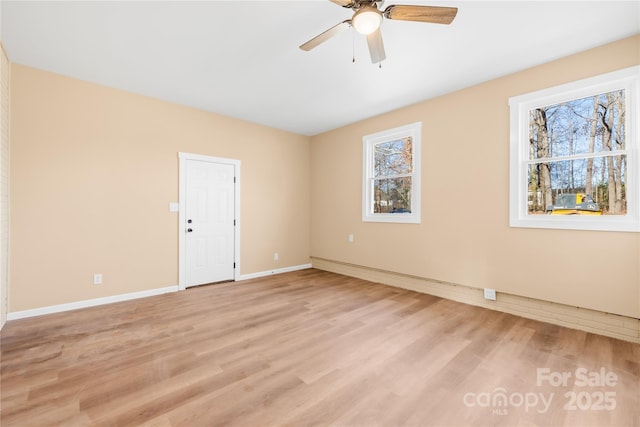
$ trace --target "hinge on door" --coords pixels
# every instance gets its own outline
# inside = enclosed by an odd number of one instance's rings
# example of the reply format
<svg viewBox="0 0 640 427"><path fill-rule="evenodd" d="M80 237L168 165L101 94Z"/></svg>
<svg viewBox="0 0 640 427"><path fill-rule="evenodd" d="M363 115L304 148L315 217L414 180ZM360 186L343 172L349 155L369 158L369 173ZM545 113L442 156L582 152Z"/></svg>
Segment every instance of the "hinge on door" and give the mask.
<svg viewBox="0 0 640 427"><path fill-rule="evenodd" d="M236 221L234 218L233 225L236 226Z"/></svg>
<svg viewBox="0 0 640 427"><path fill-rule="evenodd" d="M236 264L234 261L233 266L234 270L236 268Z"/></svg>
<svg viewBox="0 0 640 427"><path fill-rule="evenodd" d="M236 177L234 175L233 181L235 185L236 182Z"/></svg>

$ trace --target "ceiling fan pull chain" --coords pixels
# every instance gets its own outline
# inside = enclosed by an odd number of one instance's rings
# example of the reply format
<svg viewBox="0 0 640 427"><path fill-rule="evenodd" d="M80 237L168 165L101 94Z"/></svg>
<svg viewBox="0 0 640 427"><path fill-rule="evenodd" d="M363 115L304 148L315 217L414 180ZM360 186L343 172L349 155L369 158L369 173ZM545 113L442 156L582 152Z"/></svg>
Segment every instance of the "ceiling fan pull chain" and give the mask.
<svg viewBox="0 0 640 427"><path fill-rule="evenodd" d="M352 31L352 63L354 63L356 62L355 55L355 33L356 32Z"/></svg>

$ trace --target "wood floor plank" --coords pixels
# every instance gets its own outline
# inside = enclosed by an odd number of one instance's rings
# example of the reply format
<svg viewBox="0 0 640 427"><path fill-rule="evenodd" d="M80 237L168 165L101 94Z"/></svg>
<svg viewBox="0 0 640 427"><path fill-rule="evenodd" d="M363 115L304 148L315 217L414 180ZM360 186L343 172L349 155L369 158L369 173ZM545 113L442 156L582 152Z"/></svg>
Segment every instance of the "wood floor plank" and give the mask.
<svg viewBox="0 0 640 427"><path fill-rule="evenodd" d="M200 287L181 292L69 312L7 322L0 335L0 425L5 426L141 426L154 427L185 426L459 426L476 425L499 426L640 426L640 345L578 331L332 273L311 269L240 282ZM615 384L582 386L576 378L578 372L598 376L602 369L616 376ZM593 403L607 392L616 408L593 409ZM569 375L566 384L552 384L549 376ZM579 397L577 409L567 409L571 393ZM540 398L548 399L548 406L543 407Z"/></svg>

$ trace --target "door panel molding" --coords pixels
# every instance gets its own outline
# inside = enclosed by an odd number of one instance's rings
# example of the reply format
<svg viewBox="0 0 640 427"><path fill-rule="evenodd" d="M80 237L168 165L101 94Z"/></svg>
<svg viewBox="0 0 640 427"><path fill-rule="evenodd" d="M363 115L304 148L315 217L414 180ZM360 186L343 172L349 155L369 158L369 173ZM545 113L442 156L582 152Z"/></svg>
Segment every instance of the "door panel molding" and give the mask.
<svg viewBox="0 0 640 427"><path fill-rule="evenodd" d="M235 182L234 191L235 214L234 241L234 253L233 255L235 267L234 272L234 280L239 281L241 276L240 253L240 233L241 223L240 206L241 164L240 160L224 158L184 152L178 152L179 164L179 207L178 224L179 246L179 290L186 290L186 235L185 231L186 227L186 206L187 184L186 174L187 166L187 161L192 160L229 165L234 167Z"/></svg>

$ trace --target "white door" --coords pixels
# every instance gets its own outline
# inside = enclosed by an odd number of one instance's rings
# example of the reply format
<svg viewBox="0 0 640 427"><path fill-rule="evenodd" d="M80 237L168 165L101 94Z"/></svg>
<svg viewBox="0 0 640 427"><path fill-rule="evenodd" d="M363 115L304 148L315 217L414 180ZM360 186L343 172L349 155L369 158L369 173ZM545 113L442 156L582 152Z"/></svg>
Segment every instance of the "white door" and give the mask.
<svg viewBox="0 0 640 427"><path fill-rule="evenodd" d="M186 184L184 224L185 242L185 283L186 287L234 279L234 263L235 191L234 187L235 175L235 168L233 164L218 163L198 160L186 160Z"/></svg>

